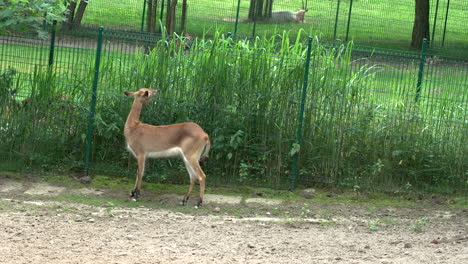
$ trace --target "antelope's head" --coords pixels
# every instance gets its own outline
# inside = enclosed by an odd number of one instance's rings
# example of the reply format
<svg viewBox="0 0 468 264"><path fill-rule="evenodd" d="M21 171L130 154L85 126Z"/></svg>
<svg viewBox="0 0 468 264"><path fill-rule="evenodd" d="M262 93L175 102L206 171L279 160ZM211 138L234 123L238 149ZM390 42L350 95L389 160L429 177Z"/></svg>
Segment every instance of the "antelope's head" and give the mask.
<svg viewBox="0 0 468 264"><path fill-rule="evenodd" d="M135 92L127 92L129 91L124 92L127 97L134 97L136 101L137 100L144 105L149 103L149 102L154 95L156 95L157 91L156 89L142 88Z"/></svg>

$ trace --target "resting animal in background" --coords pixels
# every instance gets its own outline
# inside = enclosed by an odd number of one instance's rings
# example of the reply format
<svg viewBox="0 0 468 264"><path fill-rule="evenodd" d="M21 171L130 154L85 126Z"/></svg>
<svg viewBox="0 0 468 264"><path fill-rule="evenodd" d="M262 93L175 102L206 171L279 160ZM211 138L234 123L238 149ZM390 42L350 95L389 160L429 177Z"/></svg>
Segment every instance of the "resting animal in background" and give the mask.
<svg viewBox="0 0 468 264"><path fill-rule="evenodd" d="M270 21L277 23L289 23L293 22L298 23L304 23L304 21L305 13L309 10L302 10L295 12L287 10L283 10L281 11L273 11L271 17Z"/></svg>
<svg viewBox="0 0 468 264"><path fill-rule="evenodd" d="M170 52L170 55L173 56L177 53L181 52L186 55L190 53L190 50L194 41L194 37L192 33L184 33L184 35L179 37L179 36L165 40L166 41L159 41L156 45L157 50L160 51L164 48L166 52ZM146 47L145 53L148 54L152 51L154 47L150 48Z"/></svg>
<svg viewBox="0 0 468 264"><path fill-rule="evenodd" d="M197 205L199 206L202 204L205 188L205 182L206 176L199 164L207 157L210 149L210 142L208 134L197 124L192 122L188 122L161 126L156 126L143 123L139 120L141 111L144 105L148 104L157 91L154 89L143 88L135 92L124 92L127 97L134 97L134 101L124 127L124 133L128 149L138 161L138 165L135 186L130 196L137 200L140 195L141 185L145 167L145 161L147 157L157 158L164 157L181 157L184 162L190 177L190 185L188 191L183 198L182 205L186 204L195 183L198 179L200 187L200 198Z"/></svg>

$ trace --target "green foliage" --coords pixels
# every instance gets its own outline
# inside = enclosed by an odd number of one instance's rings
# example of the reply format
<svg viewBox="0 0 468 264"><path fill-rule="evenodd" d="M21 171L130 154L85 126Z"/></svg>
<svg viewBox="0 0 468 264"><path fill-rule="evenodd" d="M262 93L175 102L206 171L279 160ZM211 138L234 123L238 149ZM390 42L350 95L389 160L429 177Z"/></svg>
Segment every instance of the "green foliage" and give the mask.
<svg viewBox="0 0 468 264"><path fill-rule="evenodd" d="M370 231L378 231L379 229L378 221L376 220L368 220L367 223L368 227Z"/></svg>
<svg viewBox="0 0 468 264"><path fill-rule="evenodd" d="M53 20L63 21L66 10L65 1L55 0L0 0L0 34L3 34L14 31L25 31L33 29L42 37L45 37L47 33L41 26L43 22L51 24Z"/></svg>
<svg viewBox="0 0 468 264"><path fill-rule="evenodd" d="M428 217L422 217L416 220L410 225L410 229L415 232L419 233L424 232L424 228L425 228L429 219Z"/></svg>

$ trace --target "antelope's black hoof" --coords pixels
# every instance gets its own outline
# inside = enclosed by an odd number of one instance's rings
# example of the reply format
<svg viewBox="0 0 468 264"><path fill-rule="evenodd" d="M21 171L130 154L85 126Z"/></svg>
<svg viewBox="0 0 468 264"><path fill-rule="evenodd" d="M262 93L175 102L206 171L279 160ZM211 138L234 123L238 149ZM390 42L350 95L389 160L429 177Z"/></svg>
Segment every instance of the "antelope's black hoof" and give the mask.
<svg viewBox="0 0 468 264"><path fill-rule="evenodd" d="M140 190L135 189L135 191L134 189L131 193L131 195L130 198L131 196L134 200L138 200L140 196Z"/></svg>
<svg viewBox="0 0 468 264"><path fill-rule="evenodd" d="M189 198L184 196L183 200L180 202L180 205L183 206L187 205L188 199Z"/></svg>

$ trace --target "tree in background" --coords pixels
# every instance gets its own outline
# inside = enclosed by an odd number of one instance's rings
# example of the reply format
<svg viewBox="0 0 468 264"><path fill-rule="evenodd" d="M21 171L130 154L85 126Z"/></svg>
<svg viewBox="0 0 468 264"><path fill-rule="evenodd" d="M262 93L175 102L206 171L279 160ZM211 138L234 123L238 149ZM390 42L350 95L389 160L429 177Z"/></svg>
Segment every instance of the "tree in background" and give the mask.
<svg viewBox="0 0 468 264"><path fill-rule="evenodd" d="M79 3L78 8L76 8L78 0L66 0L65 3L68 3L67 10L66 22L70 28L74 27L75 26L80 25L85 12L85 10L88 4L88 0L81 0Z"/></svg>
<svg viewBox="0 0 468 264"><path fill-rule="evenodd" d="M265 20L271 18L273 4L273 0L250 0L250 3L248 17L249 20Z"/></svg>
<svg viewBox="0 0 468 264"><path fill-rule="evenodd" d="M157 10L158 0L147 0L146 21L146 26L147 32L151 33L155 33L157 28Z"/></svg>
<svg viewBox="0 0 468 264"><path fill-rule="evenodd" d="M45 37L47 33L42 26L43 22L50 23L54 20L56 20L60 22L65 20L66 10L66 3L62 0L30 0L26 1L22 0L0 0L0 34L17 31L25 31L32 30L37 32L40 37Z"/></svg>
<svg viewBox="0 0 468 264"><path fill-rule="evenodd" d="M176 13L177 4L177 0L167 0L166 21L165 25L166 29L168 35L172 35L175 31ZM187 14L188 7L187 0L183 0L182 3L181 23L180 27L180 31L184 31L185 30Z"/></svg>
<svg viewBox="0 0 468 264"><path fill-rule="evenodd" d="M175 29L175 22L176 12L177 0L167 0L166 22L165 24L167 33L168 35L172 35Z"/></svg>
<svg viewBox="0 0 468 264"><path fill-rule="evenodd" d="M187 0L183 0L182 7L181 22L181 26L180 31L184 32L185 30L186 22L187 10L188 6L187 4Z"/></svg>
<svg viewBox="0 0 468 264"><path fill-rule="evenodd" d="M413 27L412 38L410 48L417 49L422 49L422 39L425 38L430 41L429 19L430 9L430 5L429 0L415 0L415 18Z"/></svg>

